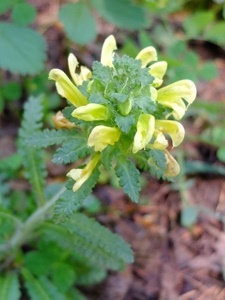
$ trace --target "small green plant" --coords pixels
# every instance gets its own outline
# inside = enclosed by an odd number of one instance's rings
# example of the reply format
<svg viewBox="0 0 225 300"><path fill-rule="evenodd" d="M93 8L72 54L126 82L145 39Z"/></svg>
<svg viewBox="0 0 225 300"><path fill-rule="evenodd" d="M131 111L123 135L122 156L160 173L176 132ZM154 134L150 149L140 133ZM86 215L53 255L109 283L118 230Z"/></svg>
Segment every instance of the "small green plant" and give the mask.
<svg viewBox="0 0 225 300"><path fill-rule="evenodd" d="M43 97L30 97L25 106L22 124L19 131L18 154L8 159L14 159L13 168L9 169L6 159L2 169L3 173L1 177L0 246L1 271L0 282L1 297L5 300L15 300L20 298L21 292L30 299L85 299L76 286L96 283L104 278L108 269L121 270L126 264L133 262L133 255L129 245L123 239L106 228L80 210L95 186L103 169L115 171L119 184L133 201L138 202L140 190L140 171L144 170L159 178L171 178L179 174L179 165L170 153L169 148L178 146L183 140L185 132L179 120L183 117L189 105L196 99L196 88L191 80L182 80L160 88L168 64L164 61L157 61L157 54L155 48L148 46L138 53L135 59L125 55L119 56L115 54L116 42L113 36L109 36L103 44L100 62L93 62L92 71L81 65L80 73L76 73L78 62L74 55L70 54L68 60L72 82L62 70L54 69L50 71L49 78L55 80L58 93L69 101L68 105L53 118L57 129L42 129L43 109ZM65 186L61 183L46 184L46 156L45 147L59 145L53 157L53 163L68 164L75 163L76 167L68 172L69 179ZM32 191L27 195L23 192L13 193L13 204L10 187L6 182L11 175L20 170L24 170L23 174L30 184Z"/></svg>

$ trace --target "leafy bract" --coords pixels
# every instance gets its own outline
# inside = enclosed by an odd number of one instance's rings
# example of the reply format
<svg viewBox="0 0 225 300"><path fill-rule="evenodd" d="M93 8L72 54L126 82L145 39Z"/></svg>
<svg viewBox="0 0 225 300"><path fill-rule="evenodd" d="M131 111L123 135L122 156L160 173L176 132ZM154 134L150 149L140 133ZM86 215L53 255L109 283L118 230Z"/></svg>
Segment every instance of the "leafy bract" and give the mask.
<svg viewBox="0 0 225 300"><path fill-rule="evenodd" d="M96 36L96 27L94 18L89 8L85 2L79 2L73 3L66 4L62 6L59 12L59 20L64 24L65 31L70 39L75 42L82 45L86 44L94 40Z"/></svg>
<svg viewBox="0 0 225 300"><path fill-rule="evenodd" d="M56 203L55 208L55 216L58 222L63 221L67 218L72 215L73 212L79 209L82 204L84 200L91 192L93 188L96 184L99 177L99 170L95 169L92 174L90 178L85 181L79 189L75 192L69 189L64 192Z"/></svg>
<svg viewBox="0 0 225 300"><path fill-rule="evenodd" d="M134 202L138 202L139 198L140 186L140 174L138 170L135 166L133 162L126 157L122 157L118 159L117 160L117 164L115 170L116 174L119 179L119 183L121 187L122 187L124 191Z"/></svg>
<svg viewBox="0 0 225 300"><path fill-rule="evenodd" d="M46 58L46 54L45 51L46 47L45 42L42 36L34 30L16 25L4 22L0 22L0 67L6 70L8 70L14 73L19 73L23 75L30 74L34 74L42 70L44 66L44 62Z"/></svg>

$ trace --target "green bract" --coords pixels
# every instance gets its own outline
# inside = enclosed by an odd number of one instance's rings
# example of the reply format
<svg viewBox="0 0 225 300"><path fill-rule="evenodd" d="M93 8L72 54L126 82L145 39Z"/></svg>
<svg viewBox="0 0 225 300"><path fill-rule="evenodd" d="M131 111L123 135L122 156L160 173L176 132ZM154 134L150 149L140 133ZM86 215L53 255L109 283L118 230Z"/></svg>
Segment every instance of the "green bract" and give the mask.
<svg viewBox="0 0 225 300"><path fill-rule="evenodd" d="M93 63L92 71L81 65L80 73L75 73L79 61L70 53L68 61L72 82L63 71L56 69L50 71L49 78L55 80L58 92L72 104L63 111L64 118L63 127L67 124L69 129L75 127L79 131L83 138L84 153L90 153L87 164L82 168L72 169L67 175L76 181L73 187L74 192L78 192L82 185L90 180L97 182L99 172L95 172L101 164L107 168L114 168L120 184L133 201L138 201L140 188L139 181L140 174L137 168L146 170L158 177L173 177L179 173L179 166L168 150L169 144L176 148L183 140L185 132L183 126L176 120L180 120L188 107L194 100L196 96L196 88L193 82L189 80L182 80L160 88L168 64L164 61L157 61L157 51L151 46L145 48L138 53L135 59L124 55L120 57L113 52L117 49L115 38L111 35L105 41L102 48L101 61ZM67 150L70 151L67 143ZM60 127L59 122L56 127Z"/></svg>

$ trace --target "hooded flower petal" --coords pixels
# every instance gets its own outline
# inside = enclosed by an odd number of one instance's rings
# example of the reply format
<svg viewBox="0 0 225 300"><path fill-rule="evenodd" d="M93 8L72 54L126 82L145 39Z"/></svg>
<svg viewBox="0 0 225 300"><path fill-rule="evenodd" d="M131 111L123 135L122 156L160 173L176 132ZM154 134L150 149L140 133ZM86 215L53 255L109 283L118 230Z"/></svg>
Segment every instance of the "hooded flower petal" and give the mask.
<svg viewBox="0 0 225 300"><path fill-rule="evenodd" d="M88 180L89 176L90 177L96 166L97 165L100 158L100 154L95 154L92 158L83 169L72 169L69 173L68 171L67 176L75 180L76 181L73 187L73 191L75 192L82 186L84 182Z"/></svg>
<svg viewBox="0 0 225 300"><path fill-rule="evenodd" d="M163 61L159 61L151 65L149 69L149 73L155 78L153 82L154 87L158 87L162 85L163 79L162 81L164 75L165 75L167 68L167 62Z"/></svg>
<svg viewBox="0 0 225 300"><path fill-rule="evenodd" d="M88 146L91 147L93 146L95 151L101 151L105 149L108 145L113 145L119 140L121 133L119 129L115 127L111 127L100 125L95 127L94 128L91 132L88 139Z"/></svg>
<svg viewBox="0 0 225 300"><path fill-rule="evenodd" d="M73 80L77 86L80 85L82 85L83 81L84 81L88 80L91 76L92 74L90 70L87 67L81 66L80 70L80 74L77 74L76 72L76 68L77 68L79 64L77 59L71 52L68 57L68 64L70 73Z"/></svg>
<svg viewBox="0 0 225 300"><path fill-rule="evenodd" d="M180 145L184 138L185 132L184 128L181 123L177 122L178 121L166 120L156 120L155 124L155 128L164 134L168 134L171 137L172 141L173 147L178 147L176 146Z"/></svg>
<svg viewBox="0 0 225 300"><path fill-rule="evenodd" d="M142 114L141 116L140 114L137 124L137 131L134 137L133 149L133 153L136 153L141 150L145 148L146 146L150 141L153 135L155 128L155 118L153 115L147 114Z"/></svg>
<svg viewBox="0 0 225 300"><path fill-rule="evenodd" d="M84 106L81 106L77 108L72 112L72 116L78 119L80 119L86 121L107 120L107 107L103 105L99 104L91 103Z"/></svg>
<svg viewBox="0 0 225 300"><path fill-rule="evenodd" d="M158 101L163 105L167 107L169 107L173 109L173 114L176 119L181 119L183 116L188 106L195 100L196 96L196 87L194 83L190 80L181 80L174 83L164 87L158 90L158 96L157 101ZM188 104L187 107L185 105L182 99L186 100Z"/></svg>
<svg viewBox="0 0 225 300"><path fill-rule="evenodd" d="M103 65L106 66L112 67L113 65L113 53L117 48L116 41L113 35L111 35L104 41L101 54L101 58L100 60Z"/></svg>
<svg viewBox="0 0 225 300"><path fill-rule="evenodd" d="M158 130L155 130L154 135L156 137L153 143L154 144L150 144L149 147L150 148L161 150L165 150L168 146L168 142L164 135L163 134L163 133Z"/></svg>
<svg viewBox="0 0 225 300"><path fill-rule="evenodd" d="M165 176L168 177L174 177L178 175L180 171L180 168L178 163L174 158L169 152L170 151L165 150L166 164L167 164L165 172Z"/></svg>
<svg viewBox="0 0 225 300"><path fill-rule="evenodd" d="M75 127L75 124L72 123L66 119L63 115L61 111L58 111L54 117L53 116L53 121L55 126L57 129L64 128L70 129Z"/></svg>
<svg viewBox="0 0 225 300"><path fill-rule="evenodd" d="M138 54L135 59L140 59L142 63L142 67L146 67L148 63L153 62L151 61L156 61L157 59L157 53L155 48L151 46L150 46L148 47L147 47L141 50Z"/></svg>
<svg viewBox="0 0 225 300"><path fill-rule="evenodd" d="M75 106L78 107L84 105L88 103L87 99L71 81L68 77L62 70L58 69L52 69L49 74L49 79L55 80L56 82L56 86L58 93L69 101Z"/></svg>

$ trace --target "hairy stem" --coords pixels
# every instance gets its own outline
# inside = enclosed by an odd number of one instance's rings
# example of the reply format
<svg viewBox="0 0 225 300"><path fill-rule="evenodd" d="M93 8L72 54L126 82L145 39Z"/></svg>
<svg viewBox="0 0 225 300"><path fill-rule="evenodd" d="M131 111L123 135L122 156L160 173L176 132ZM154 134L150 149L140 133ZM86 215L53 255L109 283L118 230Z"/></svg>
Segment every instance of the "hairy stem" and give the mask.
<svg viewBox="0 0 225 300"><path fill-rule="evenodd" d="M37 209L25 222L20 225L15 233L10 240L6 243L2 245L0 245L0 260L8 255L8 253L12 253L16 249L29 240L33 237L34 230L38 228L46 219L50 219L51 218L53 214L50 210L58 199L61 194L65 191L65 187L64 187L54 195L49 201L45 203L45 205Z"/></svg>

